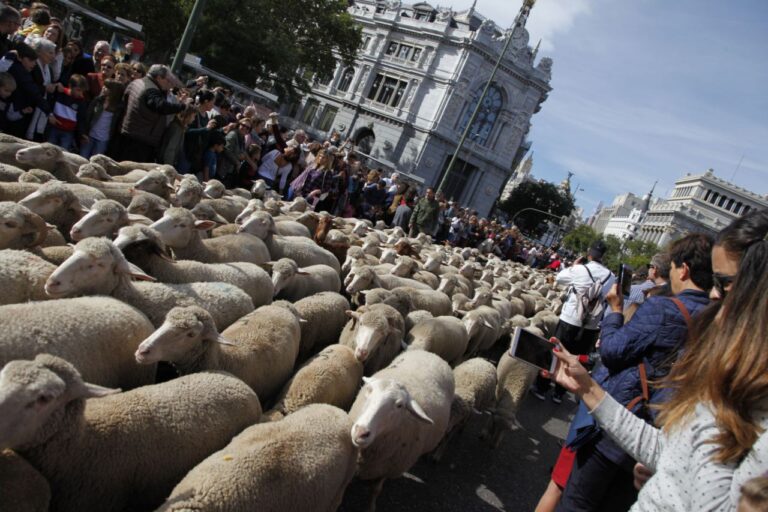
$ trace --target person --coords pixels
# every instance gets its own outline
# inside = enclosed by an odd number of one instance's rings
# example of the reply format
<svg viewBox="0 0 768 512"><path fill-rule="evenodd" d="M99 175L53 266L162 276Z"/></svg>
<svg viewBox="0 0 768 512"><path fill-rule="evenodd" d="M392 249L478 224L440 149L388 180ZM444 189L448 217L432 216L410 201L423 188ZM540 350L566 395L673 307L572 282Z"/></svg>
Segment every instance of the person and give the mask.
<svg viewBox="0 0 768 512"><path fill-rule="evenodd" d="M712 239L705 234L691 234L674 242L668 250L671 262L670 280L674 298L658 296L651 297L640 306L630 321L624 323L623 296L615 283L606 297L610 310L602 321L599 351L601 363L593 373L595 381L619 403L650 422L653 418L653 411L649 406L664 399L663 393L644 395L649 383L661 380L669 372L670 362L675 360L688 333L690 321L709 304L708 292L712 285L711 266ZM558 512L613 510L627 510L636 498L632 472L635 461L612 441L589 424L580 428L578 446L568 445L576 451L576 459L557 509ZM582 417L587 417L587 410L582 410Z"/></svg>
<svg viewBox="0 0 768 512"><path fill-rule="evenodd" d="M228 186L233 186L238 179L238 174L241 162L246 162L255 168L255 163L250 161L246 152L245 141L245 136L251 129L251 121L247 118L241 118L233 128L228 131L225 137L226 141L225 147L218 169L219 180L223 182Z"/></svg>
<svg viewBox="0 0 768 512"><path fill-rule="evenodd" d="M14 42L8 37L10 36L17 32L17 31L21 25L21 16L18 10L8 5L0 5L0 56L4 55L15 47Z"/></svg>
<svg viewBox="0 0 768 512"><path fill-rule="evenodd" d="M670 261L668 254L662 252L654 255L648 267L648 272L647 279L641 283L635 284L631 286L628 299L625 305L627 309L634 304L640 305L644 302L647 291L654 288L662 286L668 286L669 282Z"/></svg>
<svg viewBox="0 0 768 512"><path fill-rule="evenodd" d="M6 113L7 119L6 132L20 138L25 137L35 106L46 113L50 113L50 106L45 99L42 88L33 80L32 71L37 64L37 52L25 43L21 42L16 45L15 51L7 53L0 64L13 78L17 87L9 98L9 105Z"/></svg>
<svg viewBox="0 0 768 512"><path fill-rule="evenodd" d="M114 72L114 78L120 82L126 87L132 79L132 69L130 64L125 62L120 62L115 65Z"/></svg>
<svg viewBox="0 0 768 512"><path fill-rule="evenodd" d="M184 110L175 115L173 120L166 128L160 145L158 157L158 163L176 166L180 158L184 151L184 141L188 126L193 120L196 113L196 108L192 105L187 105Z"/></svg>
<svg viewBox="0 0 768 512"><path fill-rule="evenodd" d="M61 77L61 73L64 60L63 48L66 37L60 24L52 22L46 29L42 36L52 42L56 45L56 55L51 65L52 78L53 82L59 82ZM60 82L63 84L68 82L68 76L67 80Z"/></svg>
<svg viewBox="0 0 768 512"><path fill-rule="evenodd" d="M132 81L126 89L126 112L120 129L121 137L121 159L143 162L152 162L157 153L166 125L166 116L178 113L185 108L184 104L168 101L166 94L171 86L173 76L168 66L157 64L151 66L146 77L142 79Z"/></svg>
<svg viewBox="0 0 768 512"><path fill-rule="evenodd" d="M28 20L30 23L19 31L19 34L26 37L31 36L42 36L49 25L51 21L49 9L45 8L33 8L30 13Z"/></svg>
<svg viewBox="0 0 768 512"><path fill-rule="evenodd" d="M603 240L598 240L590 247L586 261L582 258L576 261L574 265L559 272L555 279L557 284L568 287L567 297L562 309L559 321L556 328L555 335L568 350L578 355L588 354L594 349L599 333L600 313L587 315L582 306L584 295L595 283L600 283L605 291L613 284L613 274L601 263L607 248ZM550 380L539 377L536 381L532 393L539 399L544 401L550 386ZM552 401L558 404L562 402L565 389L556 385L552 397Z"/></svg>
<svg viewBox="0 0 768 512"><path fill-rule="evenodd" d="M42 37L35 36L27 40L29 45L36 51L37 57L36 66L31 70L32 77L42 94L46 105L44 109L38 105L32 114L25 136L27 140L43 141L47 125L47 119L51 111L51 103L50 98L57 87L53 80L50 66L53 62L56 56L56 44Z"/></svg>
<svg viewBox="0 0 768 512"><path fill-rule="evenodd" d="M87 76L89 97L94 98L100 94L105 79L111 79L115 77L115 71L116 61L114 57L110 54L103 56L98 66L98 72L90 73Z"/></svg>
<svg viewBox="0 0 768 512"><path fill-rule="evenodd" d="M50 126L48 137L48 142L60 146L66 150L72 151L77 133L79 117L83 115L88 103L85 97L87 86L86 78L81 75L74 74L69 78L68 87L58 86L58 91L55 96L55 100L53 110L48 119Z"/></svg>
<svg viewBox="0 0 768 512"><path fill-rule="evenodd" d="M222 151L223 153L226 142L224 134L217 130L213 130L208 138L208 146L202 156L202 169L200 177L204 182L217 177L217 164L218 156Z"/></svg>
<svg viewBox="0 0 768 512"><path fill-rule="evenodd" d="M410 220L412 213L412 207L411 201L404 197L400 204L396 208L392 221L392 227L399 227L406 230Z"/></svg>
<svg viewBox="0 0 768 512"><path fill-rule="evenodd" d="M10 103L10 97L16 89L16 84L15 80L11 74L6 72L0 72L0 131L5 131L7 120L6 114Z"/></svg>
<svg viewBox="0 0 768 512"><path fill-rule="evenodd" d="M654 472L639 492L633 511L670 510L735 510L740 499L738 488L752 478L768 471L768 413L764 404L768 388L768 358L763 357L768 318L765 314L768 306L768 225L764 225L763 238L752 243L744 253L731 288L710 324L686 343L681 359L676 363L663 383L672 393L670 399L661 405L658 418L660 428L652 427L621 405L605 391L567 349L558 347L554 353L558 360L554 375L556 381L578 395L603 431L631 456Z"/></svg>
<svg viewBox="0 0 768 512"><path fill-rule="evenodd" d="M410 236L414 237L420 233L433 234L436 228L440 209L438 201L436 200L434 188L427 188L425 196L418 202L413 210L409 224Z"/></svg>
<svg viewBox="0 0 768 512"><path fill-rule="evenodd" d="M261 160L261 164L258 168L257 174L259 179L263 179L269 188L279 191L283 177L287 177L292 169L292 164L288 158L294 153L294 148L286 148L285 151L274 149L263 155Z"/></svg>
<svg viewBox="0 0 768 512"><path fill-rule="evenodd" d="M133 80L140 79L144 78L147 74L147 68L142 62L138 62L131 63L132 72L131 76Z"/></svg>
<svg viewBox="0 0 768 512"><path fill-rule="evenodd" d="M105 154L109 152L110 142L117 138L120 120L124 109L124 105L122 100L125 88L121 83L116 80L106 79L100 96L91 100L84 114L80 119L80 126L78 130L80 134L80 155L86 158L98 154Z"/></svg>
<svg viewBox="0 0 768 512"><path fill-rule="evenodd" d="M768 476L764 475L748 480L741 488L741 496L739 500L737 512L762 512L768 509Z"/></svg>
<svg viewBox="0 0 768 512"><path fill-rule="evenodd" d="M313 163L312 167L308 167L308 172L301 190L301 195L316 209L318 205L322 205L330 193L334 184L333 175L331 169L333 165L333 160L327 149L321 149L317 154Z"/></svg>

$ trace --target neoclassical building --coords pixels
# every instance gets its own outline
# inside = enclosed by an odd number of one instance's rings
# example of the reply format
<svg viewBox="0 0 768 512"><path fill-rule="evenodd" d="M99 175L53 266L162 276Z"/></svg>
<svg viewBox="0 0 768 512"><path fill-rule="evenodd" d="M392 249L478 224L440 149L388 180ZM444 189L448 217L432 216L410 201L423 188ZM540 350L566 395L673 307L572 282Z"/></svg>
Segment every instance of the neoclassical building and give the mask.
<svg viewBox="0 0 768 512"><path fill-rule="evenodd" d="M512 30L503 29L471 8L460 13L426 3L404 4L398 1L356 0L348 10L363 29L363 43L355 63L348 67L339 64L330 77L315 80L311 93L297 103L283 109L295 128L302 128L318 136L325 136L334 129L352 139L359 149L384 165L415 176L429 187L439 184L508 37L512 37L510 44L444 188L446 195L487 215L511 174L530 146L526 139L533 114L538 112L551 89L552 60L545 57L537 60L537 50L531 46L525 25L530 9L528 2L521 8L518 26Z"/></svg>
<svg viewBox="0 0 768 512"><path fill-rule="evenodd" d="M756 208L768 208L768 198L737 186L716 176L711 168L703 174L689 174L676 181L674 190L668 199L658 201L651 206L637 230L637 239L653 242L660 246L692 232L705 232L713 235L729 224L733 220Z"/></svg>

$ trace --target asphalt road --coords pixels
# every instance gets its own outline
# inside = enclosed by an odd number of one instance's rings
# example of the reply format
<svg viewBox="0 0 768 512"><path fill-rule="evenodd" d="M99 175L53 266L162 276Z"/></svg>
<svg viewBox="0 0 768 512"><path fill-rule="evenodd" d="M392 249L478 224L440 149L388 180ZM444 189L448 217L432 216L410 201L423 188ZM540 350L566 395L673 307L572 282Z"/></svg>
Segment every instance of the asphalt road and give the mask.
<svg viewBox="0 0 768 512"><path fill-rule="evenodd" d="M545 403L528 394L517 417L524 429L507 433L496 450L492 450L478 437L482 427L482 418L473 418L460 436L456 437L440 463L435 463L423 457L404 477L387 481L377 501L377 512L457 512L532 511L547 485L551 468L555 461L575 409L575 403L571 397L558 406L547 399ZM366 510L369 488L366 482L353 481L346 493L340 512L354 512Z"/></svg>

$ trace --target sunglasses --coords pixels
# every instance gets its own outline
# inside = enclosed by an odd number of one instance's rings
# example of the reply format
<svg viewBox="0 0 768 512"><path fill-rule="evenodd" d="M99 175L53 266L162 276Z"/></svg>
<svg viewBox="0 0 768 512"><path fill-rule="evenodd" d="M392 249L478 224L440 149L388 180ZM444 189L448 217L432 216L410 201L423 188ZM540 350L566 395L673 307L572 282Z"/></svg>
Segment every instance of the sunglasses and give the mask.
<svg viewBox="0 0 768 512"><path fill-rule="evenodd" d="M725 298L726 293L726 288L732 284L736 277L735 275L725 275L717 273L713 273L712 277L713 279L713 285L714 287L722 298Z"/></svg>

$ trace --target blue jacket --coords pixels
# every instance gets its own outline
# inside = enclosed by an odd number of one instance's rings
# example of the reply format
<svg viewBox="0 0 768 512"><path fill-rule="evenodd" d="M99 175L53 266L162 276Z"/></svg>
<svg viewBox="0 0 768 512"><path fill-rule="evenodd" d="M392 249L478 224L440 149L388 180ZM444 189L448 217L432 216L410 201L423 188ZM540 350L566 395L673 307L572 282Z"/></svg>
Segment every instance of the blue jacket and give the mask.
<svg viewBox="0 0 768 512"><path fill-rule="evenodd" d="M628 323L623 324L623 315L619 313L610 313L603 319L599 352L601 359L601 365L594 373L594 378L612 397L625 406L642 393L638 367L640 362L645 362L648 380L653 381L664 377L669 369L668 363L674 360L681 349L687 333L687 327L684 317L673 301L666 297L657 296L648 298L637 310L635 314ZM692 317L710 303L706 292L686 290L676 296L684 304ZM619 457L610 457L624 453L617 447L607 445L604 438L599 445L599 450L616 462ZM658 401L659 396L651 389L651 402ZM632 411L636 413L642 407L638 404Z"/></svg>

